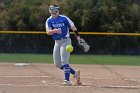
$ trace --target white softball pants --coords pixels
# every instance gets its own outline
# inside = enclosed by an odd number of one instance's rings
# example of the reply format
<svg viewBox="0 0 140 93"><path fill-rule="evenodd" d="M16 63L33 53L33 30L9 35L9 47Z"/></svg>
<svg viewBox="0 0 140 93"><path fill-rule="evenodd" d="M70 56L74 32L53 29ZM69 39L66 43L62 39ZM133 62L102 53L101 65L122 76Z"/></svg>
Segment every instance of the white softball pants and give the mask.
<svg viewBox="0 0 140 93"><path fill-rule="evenodd" d="M69 38L65 38L67 39L55 40L55 43L53 51L53 57L54 65L55 63L56 67L60 68L63 66L61 65L69 64L69 59L70 53L68 52L66 52L66 47L67 45L71 45L71 39Z"/></svg>

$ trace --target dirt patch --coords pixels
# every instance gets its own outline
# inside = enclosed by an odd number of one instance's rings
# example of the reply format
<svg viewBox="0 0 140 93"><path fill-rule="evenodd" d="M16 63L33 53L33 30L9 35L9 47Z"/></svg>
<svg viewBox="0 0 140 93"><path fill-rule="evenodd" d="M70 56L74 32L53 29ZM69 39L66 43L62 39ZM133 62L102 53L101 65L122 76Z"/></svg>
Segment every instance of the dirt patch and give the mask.
<svg viewBox="0 0 140 93"><path fill-rule="evenodd" d="M63 71L62 71L58 69L52 64L31 64L23 66L17 66L13 63L1 63L0 66L0 93L57 93L106 93L140 93L140 67L138 66L121 66L101 65L71 65L72 67L76 69L80 69L81 73L81 77L82 85L80 86L62 86L63 80ZM74 82L74 77L70 79Z"/></svg>

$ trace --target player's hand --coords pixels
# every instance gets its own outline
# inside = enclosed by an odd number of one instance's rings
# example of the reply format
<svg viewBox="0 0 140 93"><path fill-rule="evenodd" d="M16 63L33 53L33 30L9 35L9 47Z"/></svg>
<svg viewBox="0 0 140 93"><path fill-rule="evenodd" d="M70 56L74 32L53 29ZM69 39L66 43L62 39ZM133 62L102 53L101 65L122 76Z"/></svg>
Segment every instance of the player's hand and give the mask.
<svg viewBox="0 0 140 93"><path fill-rule="evenodd" d="M79 44L81 39L80 36L77 37L78 42Z"/></svg>
<svg viewBox="0 0 140 93"><path fill-rule="evenodd" d="M62 32L60 28L58 29L54 29L55 33L61 34Z"/></svg>
<svg viewBox="0 0 140 93"><path fill-rule="evenodd" d="M88 52L90 48L90 47L86 41L84 39L80 38L79 42L79 46L83 52Z"/></svg>

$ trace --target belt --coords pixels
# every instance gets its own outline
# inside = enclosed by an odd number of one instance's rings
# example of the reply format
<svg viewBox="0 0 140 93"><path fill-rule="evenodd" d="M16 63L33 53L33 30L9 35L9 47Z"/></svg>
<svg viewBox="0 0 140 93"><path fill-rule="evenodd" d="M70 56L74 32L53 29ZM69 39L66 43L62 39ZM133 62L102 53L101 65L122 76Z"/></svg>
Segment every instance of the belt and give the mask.
<svg viewBox="0 0 140 93"><path fill-rule="evenodd" d="M69 37L64 37L61 39L67 39Z"/></svg>
<svg viewBox="0 0 140 93"><path fill-rule="evenodd" d="M56 40L66 39L69 37L63 37L59 39Z"/></svg>

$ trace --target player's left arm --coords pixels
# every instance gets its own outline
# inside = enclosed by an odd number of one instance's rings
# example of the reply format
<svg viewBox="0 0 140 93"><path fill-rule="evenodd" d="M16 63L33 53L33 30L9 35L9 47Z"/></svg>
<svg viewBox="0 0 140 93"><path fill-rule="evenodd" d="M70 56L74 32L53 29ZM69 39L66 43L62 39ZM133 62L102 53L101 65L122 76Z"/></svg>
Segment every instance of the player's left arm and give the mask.
<svg viewBox="0 0 140 93"><path fill-rule="evenodd" d="M67 26L70 28L71 28L71 29L74 33L77 38L78 42L80 41L80 36L78 31L76 27L72 21L72 20L65 16L66 17L66 21L65 21Z"/></svg>
<svg viewBox="0 0 140 93"><path fill-rule="evenodd" d="M76 27L75 26L71 26L71 28L73 31L75 35L76 36L80 47L84 52L88 52L90 48L90 47L86 41L84 39L80 38L79 32L78 31Z"/></svg>
<svg viewBox="0 0 140 93"><path fill-rule="evenodd" d="M72 21L67 17L66 16L67 20L68 26L71 28L75 35L78 41L80 47L84 52L88 52L90 47L85 40L81 38L79 33L76 27Z"/></svg>
<svg viewBox="0 0 140 93"><path fill-rule="evenodd" d="M76 27L74 26L76 25L74 25L70 27L74 33L78 41L80 41L80 35Z"/></svg>

